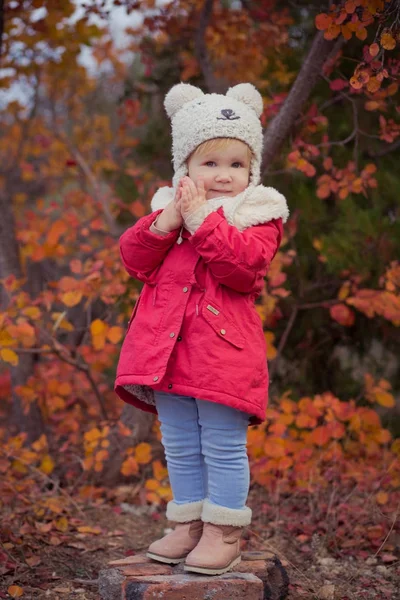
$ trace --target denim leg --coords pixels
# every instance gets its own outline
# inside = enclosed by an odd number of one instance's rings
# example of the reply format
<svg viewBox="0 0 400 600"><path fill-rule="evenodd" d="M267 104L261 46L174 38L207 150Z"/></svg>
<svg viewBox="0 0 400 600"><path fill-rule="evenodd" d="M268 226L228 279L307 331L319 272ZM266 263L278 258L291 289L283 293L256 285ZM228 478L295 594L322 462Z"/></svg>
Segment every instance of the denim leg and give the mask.
<svg viewBox="0 0 400 600"><path fill-rule="evenodd" d="M196 399L199 415L199 421L201 428L201 446L207 467L208 481L208 501L214 504L233 509L244 509L248 495L250 481L249 464L246 445L249 415L243 412L227 406L204 400Z"/></svg>
<svg viewBox="0 0 400 600"><path fill-rule="evenodd" d="M156 406L161 426L162 441L165 451L170 482L174 498L175 504L184 504L203 500L207 494L206 480L204 476L204 459L201 454L200 429L198 421L198 411L196 402L194 398L161 392L155 392Z"/></svg>

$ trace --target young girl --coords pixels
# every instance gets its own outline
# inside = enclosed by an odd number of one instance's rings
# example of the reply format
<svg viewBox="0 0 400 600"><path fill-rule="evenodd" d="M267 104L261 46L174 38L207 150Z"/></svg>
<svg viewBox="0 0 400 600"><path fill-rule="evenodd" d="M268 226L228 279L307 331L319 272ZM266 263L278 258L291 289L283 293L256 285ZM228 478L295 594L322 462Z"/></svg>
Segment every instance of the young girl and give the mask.
<svg viewBox="0 0 400 600"><path fill-rule="evenodd" d="M123 400L146 411L158 414L173 496L167 507L167 518L178 524L172 532L151 544L147 555L155 560L168 563L185 562L184 570L208 574L222 574L240 562L240 538L243 527L250 524L252 512L246 505L249 488L249 466L246 447L247 427L262 422L265 417L268 387L265 341L261 322L253 303L263 287L263 279L281 242L282 224L289 217L285 198L274 189L259 185L263 136L259 118L263 108L261 95L250 83L230 87L226 95L208 94L189 84L177 84L165 97L165 108L172 121L174 170L173 188L161 188L152 199L152 213L142 218L122 235L120 242L122 259L127 272L145 284L132 314L118 365L115 390Z"/></svg>

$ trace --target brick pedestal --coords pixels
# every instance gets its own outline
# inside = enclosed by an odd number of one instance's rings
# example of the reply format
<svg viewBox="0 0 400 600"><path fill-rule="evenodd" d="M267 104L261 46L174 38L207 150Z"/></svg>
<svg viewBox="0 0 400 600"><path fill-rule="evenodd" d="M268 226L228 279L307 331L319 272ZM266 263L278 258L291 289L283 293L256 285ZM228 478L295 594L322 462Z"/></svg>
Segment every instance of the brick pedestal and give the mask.
<svg viewBox="0 0 400 600"><path fill-rule="evenodd" d="M110 562L110 568L99 572L99 592L101 600L245 600L284 600L288 593L288 575L276 556L268 552L243 552L242 562L232 571L220 576L210 576L185 573L182 565L172 566L155 562L143 555L138 555Z"/></svg>

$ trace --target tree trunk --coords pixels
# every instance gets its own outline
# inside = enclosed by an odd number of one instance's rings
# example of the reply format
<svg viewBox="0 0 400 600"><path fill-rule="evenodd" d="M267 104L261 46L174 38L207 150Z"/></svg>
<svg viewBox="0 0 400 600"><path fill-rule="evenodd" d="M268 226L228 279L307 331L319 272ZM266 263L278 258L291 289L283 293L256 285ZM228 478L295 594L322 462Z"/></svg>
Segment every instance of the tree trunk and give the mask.
<svg viewBox="0 0 400 600"><path fill-rule="evenodd" d="M22 355L16 367L11 368L12 394L12 425L18 432L27 432L27 441L31 442L37 439L44 431L44 426L40 410L36 403L31 404L27 413L23 409L21 399L15 391L15 386L24 385L29 377L33 374L34 360L33 355ZM18 244L16 239L15 222L11 198L5 193L0 193L0 209L1 213L0 226L0 280L12 275L19 279L23 277L20 261ZM6 291L4 287L1 288L0 306L2 310L6 309L9 299Z"/></svg>
<svg viewBox="0 0 400 600"><path fill-rule="evenodd" d="M326 61L332 54L336 53L344 42L344 38L334 41L325 40L323 36L323 32L319 32L314 39L309 52L291 89L281 109L268 126L264 135L264 146L262 166L262 174L274 159L280 150L291 130L297 117L311 94Z"/></svg>
<svg viewBox="0 0 400 600"><path fill-rule="evenodd" d="M0 0L0 59L2 55L2 42L4 30L4 0Z"/></svg>
<svg viewBox="0 0 400 600"><path fill-rule="evenodd" d="M124 404L120 421L131 430L131 435L126 437L120 435L118 426L114 426L109 436L110 445L108 449L109 454L109 458L101 474L101 485L108 486L115 485L120 477L120 470L124 457L124 452L126 448L133 446L148 440L153 422L154 416L150 413L145 412L128 404Z"/></svg>

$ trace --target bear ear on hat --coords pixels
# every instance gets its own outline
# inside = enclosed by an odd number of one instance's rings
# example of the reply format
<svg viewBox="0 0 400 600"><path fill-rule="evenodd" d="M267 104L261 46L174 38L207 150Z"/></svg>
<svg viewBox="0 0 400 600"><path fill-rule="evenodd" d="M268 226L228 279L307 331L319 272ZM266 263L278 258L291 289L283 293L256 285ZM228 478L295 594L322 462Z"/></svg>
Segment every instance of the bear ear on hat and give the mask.
<svg viewBox="0 0 400 600"><path fill-rule="evenodd" d="M167 114L171 119L175 114L182 106L188 102L204 95L201 89L192 85L188 84L181 83L172 87L165 97L164 104Z"/></svg>
<svg viewBox="0 0 400 600"><path fill-rule="evenodd" d="M256 113L259 118L263 111L263 102L261 94L258 91L252 84L248 83L242 83L232 87L227 91L226 96L232 97L238 100L251 107Z"/></svg>

